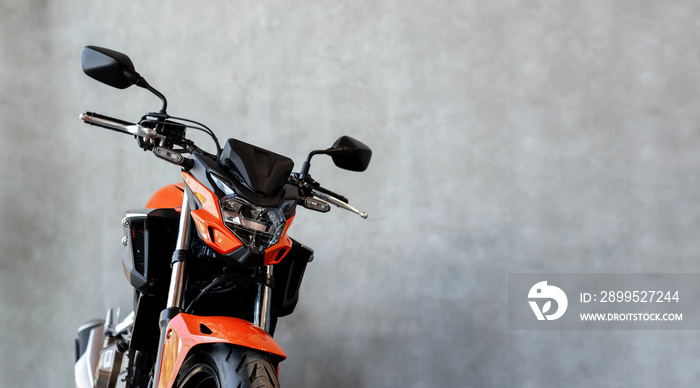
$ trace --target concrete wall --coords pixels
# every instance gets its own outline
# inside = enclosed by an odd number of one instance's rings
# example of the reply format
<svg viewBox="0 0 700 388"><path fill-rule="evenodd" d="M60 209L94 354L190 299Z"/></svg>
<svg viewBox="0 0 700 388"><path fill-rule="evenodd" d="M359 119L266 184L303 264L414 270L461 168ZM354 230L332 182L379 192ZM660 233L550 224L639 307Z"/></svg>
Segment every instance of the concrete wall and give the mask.
<svg viewBox="0 0 700 388"><path fill-rule="evenodd" d="M71 387L74 329L87 318L102 317L107 306L128 306L131 294L120 265L120 214L125 209L142 207L154 189L178 179L178 170L139 150L130 138L80 124L77 114L88 109L132 121L160 107L157 99L142 89L116 90L92 81L79 70L79 49L90 43L126 52L149 82L169 97L169 113L205 122L223 138L236 137L293 157L299 165L308 150L328 147L338 135L349 134L366 142L375 152L369 171L360 174L337 170L321 157L313 164L312 175L370 213L368 221L338 210L325 215L299 211L292 234L316 250L316 261L309 267L296 314L280 321L277 339L290 355L280 368L284 387L645 386L694 387L699 377L700 340L694 331L509 331L507 324L507 274L521 272L700 272L699 120L700 4L693 1L383 1L124 1L120 2L5 0L0 4L0 109L2 145L0 177L0 386Z"/></svg>

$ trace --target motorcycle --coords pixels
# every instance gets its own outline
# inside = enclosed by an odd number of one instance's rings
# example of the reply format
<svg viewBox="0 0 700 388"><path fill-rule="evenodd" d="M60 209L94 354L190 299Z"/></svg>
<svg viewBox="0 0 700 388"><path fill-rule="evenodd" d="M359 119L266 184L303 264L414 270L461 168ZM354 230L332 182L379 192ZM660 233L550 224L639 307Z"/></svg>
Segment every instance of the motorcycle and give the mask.
<svg viewBox="0 0 700 388"><path fill-rule="evenodd" d="M91 320L79 328L76 343L75 379L77 388L250 387L278 387L279 365L287 356L273 337L278 318L291 314L297 305L300 286L307 264L313 260L313 250L289 237L288 232L298 206L318 212L328 212L332 204L366 218L367 214L349 205L348 199L321 186L309 173L311 157L327 154L338 168L354 171L365 171L373 153L364 143L343 135L329 149L310 151L299 172L292 172L294 164L290 158L233 138L226 140L223 149L213 131L200 122L171 116L166 112L167 99L139 75L128 55L102 47L86 46L81 51L81 66L87 76L120 90L135 85L154 93L162 102L161 110L143 115L137 124L91 112L82 113L79 118L85 123L133 136L140 148L151 152L158 158L180 167L182 182L163 187L152 196L143 209L125 211L122 222L124 232L122 261L125 274L135 293L134 310L120 321L119 310L109 309L105 320ZM208 153L186 136L188 129L205 132L213 141L217 153Z"/></svg>

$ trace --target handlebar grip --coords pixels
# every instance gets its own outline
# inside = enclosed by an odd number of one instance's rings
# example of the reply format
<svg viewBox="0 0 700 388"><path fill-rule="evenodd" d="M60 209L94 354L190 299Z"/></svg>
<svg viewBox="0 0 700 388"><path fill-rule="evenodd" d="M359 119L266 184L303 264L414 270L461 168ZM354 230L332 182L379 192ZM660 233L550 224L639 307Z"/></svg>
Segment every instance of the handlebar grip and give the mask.
<svg viewBox="0 0 700 388"><path fill-rule="evenodd" d="M93 112L87 112L80 116L87 115L90 119L99 119L109 121L123 126L136 125L133 123L118 119L107 116Z"/></svg>
<svg viewBox="0 0 700 388"><path fill-rule="evenodd" d="M80 118L81 120L88 124L93 125L123 133L130 133L125 127L135 124L121 120L102 115L92 112L81 113Z"/></svg>
<svg viewBox="0 0 700 388"><path fill-rule="evenodd" d="M88 124L93 125L123 133L139 136L151 139L159 137L155 130L144 126L117 119L91 112L87 112L80 115L81 120Z"/></svg>

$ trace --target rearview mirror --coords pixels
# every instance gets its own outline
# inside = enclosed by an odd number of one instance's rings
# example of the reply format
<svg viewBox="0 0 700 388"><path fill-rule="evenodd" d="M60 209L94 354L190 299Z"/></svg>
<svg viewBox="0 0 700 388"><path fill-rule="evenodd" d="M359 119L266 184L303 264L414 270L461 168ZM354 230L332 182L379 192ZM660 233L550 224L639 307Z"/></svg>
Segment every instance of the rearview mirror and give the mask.
<svg viewBox="0 0 700 388"><path fill-rule="evenodd" d="M116 88L124 89L138 82L141 77L135 70L133 63L128 56L116 51L104 48L93 46L85 46L81 52L81 66L85 74L98 81Z"/></svg>
<svg viewBox="0 0 700 388"><path fill-rule="evenodd" d="M342 136L335 142L331 148L325 151L329 155L331 156L334 163L337 167L348 170L360 172L365 171L369 164L371 159L372 152L370 148L361 142L349 136Z"/></svg>
<svg viewBox="0 0 700 388"><path fill-rule="evenodd" d="M166 115L167 101L164 95L149 85L147 81L136 72L133 63L127 55L110 49L94 46L85 46L81 52L81 66L85 74L98 81L113 87L121 89L134 85L147 89L160 98L163 104L160 113Z"/></svg>
<svg viewBox="0 0 700 388"><path fill-rule="evenodd" d="M319 154L323 154L331 156L335 165L340 168L352 171L360 172L366 170L371 159L372 152L370 148L361 142L349 136L342 136L334 143L332 147L325 150L317 150L313 151L308 155L307 159L303 164L300 174L302 178L307 175L310 168L310 161L313 156Z"/></svg>

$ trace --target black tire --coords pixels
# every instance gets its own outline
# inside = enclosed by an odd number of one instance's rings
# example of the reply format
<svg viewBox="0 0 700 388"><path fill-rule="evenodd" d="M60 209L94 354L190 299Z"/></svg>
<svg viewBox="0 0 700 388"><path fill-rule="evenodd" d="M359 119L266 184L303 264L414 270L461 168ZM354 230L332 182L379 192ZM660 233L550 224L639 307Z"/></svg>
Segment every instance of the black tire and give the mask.
<svg viewBox="0 0 700 388"><path fill-rule="evenodd" d="M239 347L227 344L214 344L209 346L204 346L199 349L195 348L193 353L186 359L181 368L174 386L178 388L280 388L275 368L270 360L266 355L254 350Z"/></svg>

